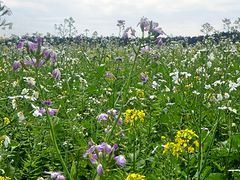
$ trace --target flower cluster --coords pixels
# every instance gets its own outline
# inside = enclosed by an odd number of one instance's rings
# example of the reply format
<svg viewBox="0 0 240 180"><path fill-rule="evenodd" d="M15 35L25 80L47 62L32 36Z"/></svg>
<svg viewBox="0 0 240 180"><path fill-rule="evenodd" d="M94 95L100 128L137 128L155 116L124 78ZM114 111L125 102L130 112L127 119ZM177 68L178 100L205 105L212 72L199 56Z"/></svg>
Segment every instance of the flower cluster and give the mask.
<svg viewBox="0 0 240 180"><path fill-rule="evenodd" d="M65 180L65 177L60 173L62 172L46 172L44 173L51 176L49 177L53 180ZM44 178L40 178L38 179L42 179Z"/></svg>
<svg viewBox="0 0 240 180"><path fill-rule="evenodd" d="M144 180L145 178L146 177L137 173L130 173L125 180Z"/></svg>
<svg viewBox="0 0 240 180"><path fill-rule="evenodd" d="M32 104L33 110L34 108L33 116L37 117L42 116L44 115L47 111L49 115L52 116L53 116L57 113L58 113L59 110L57 109L48 107L48 108L39 107ZM53 103L49 100L45 100L47 101L43 101L42 104L47 106L51 106L52 104Z"/></svg>
<svg viewBox="0 0 240 180"><path fill-rule="evenodd" d="M92 141L90 147L83 155L84 158L88 158L91 162L93 164L97 165L97 166L96 170L98 175L100 176L103 174L104 170L103 166L103 162L106 162L106 160L112 160L112 158L115 160L116 164L122 167L124 167L126 164L126 160L124 156L123 155L119 155L114 157L114 153L118 148L118 144L110 145L104 142L98 145L92 144Z"/></svg>
<svg viewBox="0 0 240 180"><path fill-rule="evenodd" d="M168 142L168 143L164 145L164 149L163 153L170 151L173 155L178 157L184 150L188 152L189 153L194 153L197 147L198 148L199 146L198 137L195 133L194 131L187 129L183 130L178 131L176 136L175 137L175 142Z"/></svg>
<svg viewBox="0 0 240 180"><path fill-rule="evenodd" d="M6 125L10 124L11 121L10 120L8 117L4 117L3 120L4 125Z"/></svg>
<svg viewBox="0 0 240 180"><path fill-rule="evenodd" d="M39 37L33 42L29 41L23 39L18 42L16 46L16 48L21 50L24 49L25 46L28 54L31 58L28 57L27 59L23 60L15 60L12 65L13 71L17 71L18 69L23 68L27 70L29 66L30 67L39 68L46 64L48 60L50 60L52 65L54 65L57 61L57 54L53 50L43 47L43 38ZM61 78L61 73L59 69L57 68L52 71L52 77L56 80L60 80ZM34 84L33 87L35 85L35 81L34 80Z"/></svg>
<svg viewBox="0 0 240 180"><path fill-rule="evenodd" d="M143 110L131 109L127 109L125 112L125 119L126 123L130 123L132 125L135 123L133 122L140 120L142 122L144 122L145 114Z"/></svg>
<svg viewBox="0 0 240 180"><path fill-rule="evenodd" d="M11 178L4 176L5 177L1 176L0 175L0 180L11 180Z"/></svg>
<svg viewBox="0 0 240 180"><path fill-rule="evenodd" d="M97 116L97 121L100 122L110 120L118 120L118 124L120 125L122 124L122 120L121 116L119 119L118 115L118 111L115 109L111 109L109 110L105 113L102 113Z"/></svg>

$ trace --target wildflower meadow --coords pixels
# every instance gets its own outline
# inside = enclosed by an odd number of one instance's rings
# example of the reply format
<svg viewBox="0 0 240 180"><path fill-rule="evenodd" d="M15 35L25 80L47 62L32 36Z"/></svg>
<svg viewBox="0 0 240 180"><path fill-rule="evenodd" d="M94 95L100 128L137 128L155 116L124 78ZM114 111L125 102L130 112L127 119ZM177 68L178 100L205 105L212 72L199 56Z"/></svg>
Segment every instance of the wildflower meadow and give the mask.
<svg viewBox="0 0 240 180"><path fill-rule="evenodd" d="M117 25L119 29L119 37L78 36L70 36L64 37L31 35L1 40L0 49L0 180L8 180L12 179L21 180L31 179L78 180L90 179L109 180L161 180L182 179L213 180L240 179L240 42L232 38L220 36L219 40L207 34L199 41L193 44L180 41L169 40L164 30L155 22L143 16L136 27L125 27L125 20L119 20ZM233 34L239 37L239 30ZM57 26L58 30L62 33L61 26ZM142 36L136 36L135 32L139 32Z"/></svg>

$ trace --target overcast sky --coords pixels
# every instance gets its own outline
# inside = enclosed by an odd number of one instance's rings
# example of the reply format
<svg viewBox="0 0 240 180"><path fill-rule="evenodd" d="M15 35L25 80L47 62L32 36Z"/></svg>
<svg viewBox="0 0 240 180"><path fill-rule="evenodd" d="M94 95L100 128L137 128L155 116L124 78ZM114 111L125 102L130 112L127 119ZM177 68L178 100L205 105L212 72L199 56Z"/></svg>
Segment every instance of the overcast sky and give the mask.
<svg viewBox="0 0 240 180"><path fill-rule="evenodd" d="M30 33L39 32L45 34L46 32L55 33L54 28L54 24L58 24L63 23L64 18L72 17L76 22L75 24L79 33L83 33L86 28L90 30L91 33L96 30L101 35L118 35L118 28L116 25L118 19L126 20L126 26L131 26L140 32L140 28L136 26L142 16L148 17L151 20L158 22L165 32L169 35L197 35L201 34L200 30L203 23L208 22L214 26L218 30L222 30L222 18L229 18L234 20L240 17L240 0L2 0L12 11L12 16L7 19L13 23L13 30L0 31L0 35L7 34L11 34L22 35L26 33Z"/></svg>

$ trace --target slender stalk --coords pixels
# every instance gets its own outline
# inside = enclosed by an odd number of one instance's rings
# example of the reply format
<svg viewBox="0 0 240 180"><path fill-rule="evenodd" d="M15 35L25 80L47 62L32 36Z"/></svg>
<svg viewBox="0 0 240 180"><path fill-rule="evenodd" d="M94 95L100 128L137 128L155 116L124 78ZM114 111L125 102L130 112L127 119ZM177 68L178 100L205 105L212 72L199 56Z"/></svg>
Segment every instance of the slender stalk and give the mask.
<svg viewBox="0 0 240 180"><path fill-rule="evenodd" d="M126 81L122 87L120 92L121 92L115 101L114 106L115 107L120 97L121 96L122 96L122 100L123 102L122 102L120 110L119 115L115 120L113 126L109 135L107 138L107 140L108 142L111 138L115 129L117 123L120 118L123 111L124 103L124 100L128 91L130 84L130 82L131 78L136 66L137 57L141 47L141 42L137 51L135 51L134 47L133 49L135 53L135 56L133 64L130 72L129 73L127 81ZM123 91L123 95L122 93Z"/></svg>
<svg viewBox="0 0 240 180"><path fill-rule="evenodd" d="M56 137L53 124L52 123L51 119L48 113L47 114L47 119L50 129L50 133L53 144L58 157L63 167L64 171L66 175L69 180L73 180L73 178L72 178L70 173L69 172L65 162L63 159L63 158L57 144ZM39 76L39 71L37 67L35 69L35 75L37 82L39 85L39 90L41 97L43 96L43 92L39 82L40 82L39 79L38 74Z"/></svg>
<svg viewBox="0 0 240 180"><path fill-rule="evenodd" d="M65 173L69 180L73 180L73 178L72 178L70 173L69 172L67 167L65 161L64 161L59 149L57 144L56 137L53 124L51 120L49 115L47 115L47 119L50 127L50 132L52 141L58 157L63 167Z"/></svg>

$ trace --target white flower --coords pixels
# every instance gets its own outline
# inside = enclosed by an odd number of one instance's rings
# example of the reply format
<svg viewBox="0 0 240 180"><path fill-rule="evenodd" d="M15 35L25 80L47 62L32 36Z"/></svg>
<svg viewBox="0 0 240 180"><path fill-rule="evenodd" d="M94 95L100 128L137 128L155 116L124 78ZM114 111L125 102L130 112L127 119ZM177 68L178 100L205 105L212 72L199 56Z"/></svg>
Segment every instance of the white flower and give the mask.
<svg viewBox="0 0 240 180"><path fill-rule="evenodd" d="M27 82L28 85L32 87L35 86L36 82L34 78L30 77L24 77L22 78L26 81L24 82Z"/></svg>
<svg viewBox="0 0 240 180"><path fill-rule="evenodd" d="M39 92L35 91L33 91L33 93L31 97L32 102L33 101L37 100L39 96Z"/></svg>
<svg viewBox="0 0 240 180"><path fill-rule="evenodd" d="M165 92L170 92L170 87L169 89L166 85L165 87Z"/></svg>
<svg viewBox="0 0 240 180"><path fill-rule="evenodd" d="M168 75L172 77L172 81L176 84L179 85L180 78L179 77L179 71L178 70L174 70L176 71L171 73Z"/></svg>
<svg viewBox="0 0 240 180"><path fill-rule="evenodd" d="M236 83L232 81L229 81L229 85L230 91L229 89L230 93L232 91L236 91L237 89L240 85L240 84Z"/></svg>
<svg viewBox="0 0 240 180"><path fill-rule="evenodd" d="M236 114L237 114L237 110L232 108L233 107L228 107L228 110Z"/></svg>
<svg viewBox="0 0 240 180"><path fill-rule="evenodd" d="M191 74L187 72L182 72L179 74L185 76L185 78L191 77Z"/></svg>
<svg viewBox="0 0 240 180"><path fill-rule="evenodd" d="M19 121L21 121L25 120L25 116L24 116L23 112L18 112L17 115L19 119Z"/></svg>
<svg viewBox="0 0 240 180"><path fill-rule="evenodd" d="M208 90L209 89L211 89L211 85L205 85L205 87L204 88Z"/></svg>
<svg viewBox="0 0 240 180"><path fill-rule="evenodd" d="M10 138L7 136L5 136L4 145L6 149L10 143Z"/></svg>
<svg viewBox="0 0 240 180"><path fill-rule="evenodd" d="M155 89L159 86L158 85L156 81L153 81L152 84L152 88Z"/></svg>
<svg viewBox="0 0 240 180"><path fill-rule="evenodd" d="M224 97L225 99L229 99L230 95L228 93L224 93Z"/></svg>
<svg viewBox="0 0 240 180"><path fill-rule="evenodd" d="M29 91L30 90L25 88L23 89L22 90L21 95L26 95Z"/></svg>
<svg viewBox="0 0 240 180"><path fill-rule="evenodd" d="M191 93L198 95L200 95L200 92L199 92L195 90Z"/></svg>
<svg viewBox="0 0 240 180"><path fill-rule="evenodd" d="M221 85L225 83L225 81L218 80L213 83L211 84L216 87L217 85Z"/></svg>
<svg viewBox="0 0 240 180"><path fill-rule="evenodd" d="M223 100L223 98L222 94L217 94L216 98L218 102Z"/></svg>
<svg viewBox="0 0 240 180"><path fill-rule="evenodd" d="M17 106L16 99L12 99L12 103L11 101L12 105L12 107L13 109L17 109Z"/></svg>
<svg viewBox="0 0 240 180"><path fill-rule="evenodd" d="M209 56L208 54L208 59L211 61L215 60L214 59L214 54L212 52Z"/></svg>
<svg viewBox="0 0 240 180"><path fill-rule="evenodd" d="M212 62L210 61L207 62L207 67L210 68L212 67Z"/></svg>
<svg viewBox="0 0 240 180"><path fill-rule="evenodd" d="M149 99L153 100L153 99L157 97L155 95L151 95L150 94Z"/></svg>

